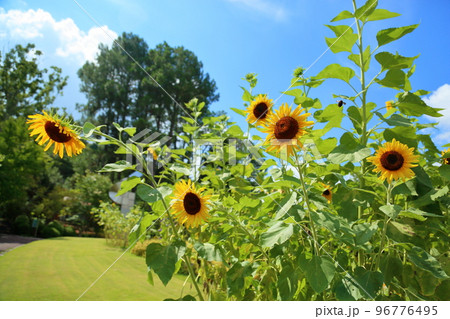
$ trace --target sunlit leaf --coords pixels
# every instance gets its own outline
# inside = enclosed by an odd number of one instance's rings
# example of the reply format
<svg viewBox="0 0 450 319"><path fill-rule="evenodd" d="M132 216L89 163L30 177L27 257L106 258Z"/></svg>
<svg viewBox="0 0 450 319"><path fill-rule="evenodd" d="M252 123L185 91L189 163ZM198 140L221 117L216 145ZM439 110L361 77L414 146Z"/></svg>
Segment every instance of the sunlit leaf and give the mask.
<svg viewBox="0 0 450 319"><path fill-rule="evenodd" d="M378 44L378 46L381 46L389 43L394 41L415 30L419 25L420 24L416 24L414 25L394 28L390 28L379 31L376 36Z"/></svg>
<svg viewBox="0 0 450 319"><path fill-rule="evenodd" d="M445 273L440 264L436 259L421 248L415 246L408 252L408 256L411 261L418 267L429 272L437 278L442 279L446 279L450 277Z"/></svg>
<svg viewBox="0 0 450 319"><path fill-rule="evenodd" d="M348 83L349 83L351 79L355 76L355 72L351 68L345 67L340 66L342 65L336 64L330 64L317 75L316 78L320 79L333 78L342 80Z"/></svg>
<svg viewBox="0 0 450 319"><path fill-rule="evenodd" d="M293 225L284 223L283 221L279 221L271 227L264 233L261 236L260 242L262 247L266 248L270 248L277 244L282 244L292 236L293 232Z"/></svg>
<svg viewBox="0 0 450 319"><path fill-rule="evenodd" d="M133 189L134 187L142 182L142 180L141 178L136 176L132 176L126 180L121 182L120 187L120 189L116 196L120 196Z"/></svg>

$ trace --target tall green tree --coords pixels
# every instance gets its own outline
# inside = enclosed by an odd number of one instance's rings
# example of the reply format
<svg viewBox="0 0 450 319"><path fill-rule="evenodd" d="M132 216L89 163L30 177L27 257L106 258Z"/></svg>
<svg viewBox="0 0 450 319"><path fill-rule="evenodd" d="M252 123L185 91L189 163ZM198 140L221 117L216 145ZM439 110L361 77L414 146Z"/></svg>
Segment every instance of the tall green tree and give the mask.
<svg viewBox="0 0 450 319"><path fill-rule="evenodd" d="M138 130L149 129L173 136L181 130L180 123L180 116L186 116L184 104L196 97L208 105L219 98L215 82L203 69L203 65L197 58L194 53L182 47L171 47L165 42L150 50L143 39L131 33L123 33L111 47L100 45L100 52L95 63L88 62L77 72L82 82L81 91L85 93L87 98L87 104L79 105L79 109L87 119L108 125L106 130L109 135L118 136L112 124L115 121L123 127L130 126L136 126ZM165 93L154 80L158 82L166 91ZM121 49L128 51L130 56ZM136 64L133 59L141 65ZM172 97L167 96L168 92Z"/></svg>
<svg viewBox="0 0 450 319"><path fill-rule="evenodd" d="M26 116L46 108L53 103L57 95L62 93L63 88L67 83L67 78L61 75L61 69L55 66L50 67L51 71L45 68L40 68L38 64L38 58L42 55L41 51L35 49L35 44L29 44L24 47L19 45L5 53L0 52L0 120L2 121L11 117Z"/></svg>

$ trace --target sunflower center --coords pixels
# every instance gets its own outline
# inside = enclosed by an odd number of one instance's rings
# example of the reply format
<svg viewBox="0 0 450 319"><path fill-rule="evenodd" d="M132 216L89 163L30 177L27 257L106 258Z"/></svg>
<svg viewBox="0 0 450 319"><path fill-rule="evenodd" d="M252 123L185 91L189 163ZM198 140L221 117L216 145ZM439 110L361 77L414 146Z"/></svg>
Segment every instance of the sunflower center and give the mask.
<svg viewBox="0 0 450 319"><path fill-rule="evenodd" d="M280 140L286 139L290 139L294 138L297 134L299 130L299 125L296 119L293 118L289 116L286 116L277 121L276 126L274 130L274 134L277 139Z"/></svg>
<svg viewBox="0 0 450 319"><path fill-rule="evenodd" d="M403 166L404 160L403 156L399 153L395 151L389 151L382 154L382 155L380 159L381 165L386 169L391 171L395 171L400 169Z"/></svg>
<svg viewBox="0 0 450 319"><path fill-rule="evenodd" d="M183 202L184 208L187 213L191 215L195 215L196 214L200 211L201 207L201 202L199 198L196 194L188 192L185 196Z"/></svg>
<svg viewBox="0 0 450 319"><path fill-rule="evenodd" d="M70 135L66 134L60 132L60 128L56 126L55 122L47 121L45 124L45 130L50 139L51 139L56 142L61 143L65 143L71 140L72 138Z"/></svg>
<svg viewBox="0 0 450 319"><path fill-rule="evenodd" d="M327 196L330 195L330 192L327 188L325 191L324 190L322 194Z"/></svg>
<svg viewBox="0 0 450 319"><path fill-rule="evenodd" d="M267 116L268 110L268 106L265 104L267 103L259 103L254 107L253 112L254 116L258 119L263 119Z"/></svg>

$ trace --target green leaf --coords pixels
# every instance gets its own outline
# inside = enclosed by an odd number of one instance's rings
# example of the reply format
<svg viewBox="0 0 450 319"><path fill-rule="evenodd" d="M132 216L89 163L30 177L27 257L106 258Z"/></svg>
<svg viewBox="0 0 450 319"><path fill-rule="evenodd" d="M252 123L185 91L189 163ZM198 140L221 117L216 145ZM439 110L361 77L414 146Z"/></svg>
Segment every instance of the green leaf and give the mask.
<svg viewBox="0 0 450 319"><path fill-rule="evenodd" d="M395 219L401 211L402 209L402 207L398 205L394 205L388 204L390 205L384 205L379 208L382 212L392 219Z"/></svg>
<svg viewBox="0 0 450 319"><path fill-rule="evenodd" d="M105 165L99 172L121 172L127 170L134 170L136 166L137 165L133 165L128 162L122 160L115 163L110 163Z"/></svg>
<svg viewBox="0 0 450 319"><path fill-rule="evenodd" d="M408 256L412 263L418 267L424 270L429 272L437 278L442 279L446 279L450 277L445 273L440 264L436 259L421 248L415 246L408 252Z"/></svg>
<svg viewBox="0 0 450 319"><path fill-rule="evenodd" d="M235 138L241 138L245 135L244 134L240 127L236 125L234 125L230 127L225 133L227 136Z"/></svg>
<svg viewBox="0 0 450 319"><path fill-rule="evenodd" d="M418 142L415 128L411 126L407 127L398 126L391 129L385 129L383 133L383 136L386 141L391 141L395 138L398 141L409 146L409 147L413 147L417 149Z"/></svg>
<svg viewBox="0 0 450 319"><path fill-rule="evenodd" d="M400 14L386 10L387 9L375 9L368 17L366 21L374 21L392 18L400 16Z"/></svg>
<svg viewBox="0 0 450 319"><path fill-rule="evenodd" d="M186 167L183 166L179 164L173 164L169 166L170 170L189 176L191 174L190 170Z"/></svg>
<svg viewBox="0 0 450 319"><path fill-rule="evenodd" d="M153 203L159 200L163 200L163 196L158 189L151 188L150 186L142 184L139 184L136 190L137 195L144 201L148 203ZM167 195L167 186L165 189L161 188Z"/></svg>
<svg viewBox="0 0 450 319"><path fill-rule="evenodd" d="M418 194L416 191L415 184L413 180L409 180L397 186L392 190L392 194L395 195L402 194L407 195L418 196Z"/></svg>
<svg viewBox="0 0 450 319"><path fill-rule="evenodd" d="M335 272L335 268L334 263L329 257L325 256L313 256L311 260L307 263L305 273L306 278L313 289L316 293L320 293L324 291L329 285L333 279Z"/></svg>
<svg viewBox="0 0 450 319"><path fill-rule="evenodd" d="M350 80L355 76L355 72L351 68L345 67L340 66L342 65L336 64L333 64L329 65L319 73L316 77L318 79L322 79L333 78L342 80L350 84Z"/></svg>
<svg viewBox="0 0 450 319"><path fill-rule="evenodd" d="M328 158L331 162L335 164L339 164L347 161L354 162L358 162L372 154L371 148L366 148L359 144L359 142L355 139L351 133L347 132L341 136L340 145L335 148L329 155Z"/></svg>
<svg viewBox="0 0 450 319"><path fill-rule="evenodd" d="M434 194L430 195L430 198L434 201L439 198L443 196L448 194L449 190L448 186L444 186L444 187L436 191Z"/></svg>
<svg viewBox="0 0 450 319"><path fill-rule="evenodd" d="M245 278L251 275L252 271L251 264L247 261L242 262L237 262L228 270L227 275L227 281L228 291L229 295L233 295L240 296L242 289L244 288Z"/></svg>
<svg viewBox="0 0 450 319"><path fill-rule="evenodd" d="M389 43L394 41L415 30L419 25L420 24L417 24L413 25L395 28L390 28L382 30L379 31L376 36L378 44L378 46L381 46Z"/></svg>
<svg viewBox="0 0 450 319"><path fill-rule="evenodd" d="M359 287L354 283L354 279L350 278L342 278L342 280L337 284L335 289L336 297L338 300L343 301L355 301L360 299L364 297L363 296L360 291Z"/></svg>
<svg viewBox="0 0 450 319"><path fill-rule="evenodd" d="M223 261L222 254L221 250L216 246L212 244L208 243L203 243L197 242L194 244L194 248L197 252L200 257L208 261L216 261L221 262Z"/></svg>
<svg viewBox="0 0 450 319"><path fill-rule="evenodd" d="M426 217L435 217L440 218L444 217L442 215L438 215L431 213L425 212L419 209L411 207L410 207L406 210L401 212L400 215L401 216L402 216L415 219L422 221L426 220L425 216Z"/></svg>
<svg viewBox="0 0 450 319"><path fill-rule="evenodd" d="M402 273L403 269L402 261L397 257L395 256L390 255L382 257L380 265L380 269L382 272L384 276L384 281L386 285L389 285L394 277L401 278Z"/></svg>
<svg viewBox="0 0 450 319"><path fill-rule="evenodd" d="M135 176L132 176L126 180L121 182L119 192L115 195L118 196L122 195L124 194L134 188L134 187L144 181L139 177Z"/></svg>
<svg viewBox="0 0 450 319"><path fill-rule="evenodd" d="M280 296L283 301L287 300L291 300L295 293L297 289L298 283L298 276L293 268L290 264L284 264L282 270L278 276L277 285Z"/></svg>
<svg viewBox="0 0 450 319"><path fill-rule="evenodd" d="M245 110L243 110L235 108L229 108L238 114L245 117L246 115Z"/></svg>
<svg viewBox="0 0 450 319"><path fill-rule="evenodd" d="M345 116L343 112L343 108L339 108L336 104L330 104L323 110L319 110L314 113L314 117L317 121L322 123L327 122L324 128L319 131L321 131L318 137L320 137L331 129L336 127L340 127L342 120Z"/></svg>
<svg viewBox="0 0 450 319"><path fill-rule="evenodd" d="M385 87L401 90L405 89L405 87L409 82L408 78L406 74L406 73L399 69L392 69L387 72L384 78L380 80L376 78L375 82Z"/></svg>
<svg viewBox="0 0 450 319"><path fill-rule="evenodd" d="M92 134L96 128L97 127L93 124L89 122L86 122L83 127L83 131L84 137L88 137L92 135Z"/></svg>
<svg viewBox="0 0 450 319"><path fill-rule="evenodd" d="M241 87L243 90L244 91L242 96L242 100L248 102L252 102L253 98L251 94L250 93L247 89L241 86Z"/></svg>
<svg viewBox="0 0 450 319"><path fill-rule="evenodd" d="M297 195L296 191L291 193L290 196L286 196L281 202L279 205L280 207L281 205L281 209L279 209L274 219L277 220L281 219L289 210L295 203Z"/></svg>
<svg viewBox="0 0 450 319"><path fill-rule="evenodd" d="M373 271L368 271L361 267L355 269L355 274L356 274L355 278L361 287L360 291L369 298L372 299L376 296L378 292L381 288L384 280L384 277L382 273L378 271L372 272Z"/></svg>
<svg viewBox="0 0 450 319"><path fill-rule="evenodd" d="M124 128L123 131L125 131L130 137L134 136L134 135L136 132L136 128L134 127L126 127L128 128Z"/></svg>
<svg viewBox="0 0 450 319"><path fill-rule="evenodd" d="M399 126L408 127L413 126L413 125L409 119L399 114L394 114L389 118L385 118L382 114L378 112L374 112L381 120L391 126Z"/></svg>
<svg viewBox="0 0 450 319"><path fill-rule="evenodd" d="M364 223L362 224L355 224L352 228L355 232L356 237L355 238L355 244L358 245L363 245L371 239L373 235L377 232L378 228L377 224L375 223L370 224L368 223Z"/></svg>
<svg viewBox="0 0 450 319"><path fill-rule="evenodd" d="M130 243L135 243L141 236L144 232L146 232L148 227L152 224L154 220L158 219L158 216L153 214L147 214L149 213L146 214L140 218L139 222L135 225L134 225L129 234L128 238Z"/></svg>
<svg viewBox="0 0 450 319"><path fill-rule="evenodd" d="M329 22L334 22L346 19L352 18L355 16L352 13L346 10L345 10L340 13L334 18Z"/></svg>
<svg viewBox="0 0 450 319"><path fill-rule="evenodd" d="M358 35L354 33L352 28L346 25L337 25L339 26L325 25L329 28L336 34L336 38L325 38L327 44L330 49L333 53L346 52L352 52L352 48L358 39Z"/></svg>
<svg viewBox="0 0 450 319"><path fill-rule="evenodd" d="M376 8L378 4L378 0L367 0L365 4L356 10L354 15L360 20L364 22L366 21L369 16L373 13Z"/></svg>
<svg viewBox="0 0 450 319"><path fill-rule="evenodd" d="M321 155L327 155L336 147L337 143L337 139L333 137L334 138L328 138L324 140L320 139L321 138L314 140L315 144Z"/></svg>
<svg viewBox="0 0 450 319"><path fill-rule="evenodd" d="M172 245L164 246L158 243L152 243L147 246L146 253L146 260L147 266L157 274L163 284L166 286L171 279L175 271L175 265L180 258L184 255L186 247L181 242L176 245Z"/></svg>
<svg viewBox="0 0 450 319"><path fill-rule="evenodd" d="M396 69L400 69L411 68L413 64L415 59L417 59L420 55L420 54L414 57L405 57L398 54L398 52L397 51L395 55L389 52L381 52L375 55L375 59L379 62L381 66L381 70Z"/></svg>
<svg viewBox="0 0 450 319"><path fill-rule="evenodd" d="M261 235L260 243L263 248L270 248L277 244L281 244L290 238L293 234L293 224L286 224L281 221L279 221L269 228L266 232Z"/></svg>
<svg viewBox="0 0 450 319"><path fill-rule="evenodd" d="M367 46L363 53L363 58L364 67L363 69L365 73L369 68L370 64L370 55L371 53L370 46ZM348 57L348 59L355 63L357 66L361 67L361 63L360 56L359 54L350 54Z"/></svg>
<svg viewBox="0 0 450 319"><path fill-rule="evenodd" d="M447 180L450 181L450 165L444 164L443 165L439 167L438 171L441 176L442 177Z"/></svg>
<svg viewBox="0 0 450 319"><path fill-rule="evenodd" d="M260 199L256 198L252 198L247 196L242 196L239 200L239 202L243 208L244 207L254 208L260 205L261 203Z"/></svg>
<svg viewBox="0 0 450 319"><path fill-rule="evenodd" d="M361 134L362 130L362 118L360 112L358 108L354 106L350 106L347 110L348 115L355 129L358 133L359 134Z"/></svg>

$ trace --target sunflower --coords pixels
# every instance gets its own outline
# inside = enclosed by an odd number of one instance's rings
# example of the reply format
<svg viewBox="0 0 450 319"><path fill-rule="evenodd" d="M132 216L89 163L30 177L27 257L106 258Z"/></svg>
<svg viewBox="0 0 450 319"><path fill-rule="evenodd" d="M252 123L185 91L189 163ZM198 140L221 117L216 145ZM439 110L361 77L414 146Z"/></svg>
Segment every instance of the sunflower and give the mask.
<svg viewBox="0 0 450 319"><path fill-rule="evenodd" d="M46 152L54 143L54 154L58 154L62 158L64 154L64 147L68 156L76 155L80 154L85 147L84 143L80 141L77 132L70 128L70 124L67 120L59 118L55 115L48 115L44 110L42 115L40 114L30 115L27 124L29 124L29 130L31 130L30 136L37 135L36 140L40 146L49 141L45 148Z"/></svg>
<svg viewBox="0 0 450 319"><path fill-rule="evenodd" d="M388 111L393 108L393 104L392 101L386 101L385 104L386 108Z"/></svg>
<svg viewBox="0 0 450 319"><path fill-rule="evenodd" d="M287 156L291 156L294 150L301 148L302 145L300 141L300 137L306 134L305 127L313 125L314 121L307 121L306 119L311 113L300 115L304 110L299 106L293 110L285 103L274 113L268 118L264 132L268 133L265 144L269 145L266 150L279 152L285 148L287 151Z"/></svg>
<svg viewBox="0 0 450 319"><path fill-rule="evenodd" d="M327 199L330 204L332 200L332 191L331 187L322 183L320 183L323 187L324 190L323 191L321 195Z"/></svg>
<svg viewBox="0 0 450 319"><path fill-rule="evenodd" d="M444 165L445 164L450 165L450 158L443 158ZM450 152L450 148L447 149L442 152L442 153L443 157L445 153Z"/></svg>
<svg viewBox="0 0 450 319"><path fill-rule="evenodd" d="M256 99L252 101L250 105L244 113L248 113L247 117L247 121L252 124L252 123L256 122L259 124L264 124L269 116L272 112L271 109L273 105L272 100L267 98L266 95L259 95Z"/></svg>
<svg viewBox="0 0 450 319"><path fill-rule="evenodd" d="M400 143L394 139L390 142L388 142L378 149L375 155L367 159L377 167L372 171L381 173L380 179L383 180L387 179L389 183L393 180L410 178L415 175L410 168L418 165L413 163L419 160L419 155L413 155L414 148L408 148L407 145Z"/></svg>
<svg viewBox="0 0 450 319"><path fill-rule="evenodd" d="M156 152L155 149L154 149L151 147L148 148L148 153L152 155L153 160L157 160L158 157Z"/></svg>
<svg viewBox="0 0 450 319"><path fill-rule="evenodd" d="M173 213L181 224L186 224L187 227L196 227L206 220L209 217L207 205L208 205L210 196L205 195L201 195L202 189L196 190L195 186L189 179L187 182L182 180L177 183L176 182L172 205Z"/></svg>

